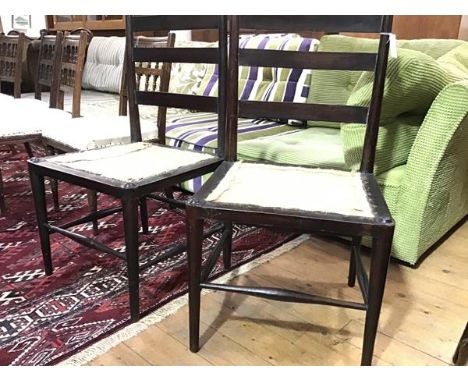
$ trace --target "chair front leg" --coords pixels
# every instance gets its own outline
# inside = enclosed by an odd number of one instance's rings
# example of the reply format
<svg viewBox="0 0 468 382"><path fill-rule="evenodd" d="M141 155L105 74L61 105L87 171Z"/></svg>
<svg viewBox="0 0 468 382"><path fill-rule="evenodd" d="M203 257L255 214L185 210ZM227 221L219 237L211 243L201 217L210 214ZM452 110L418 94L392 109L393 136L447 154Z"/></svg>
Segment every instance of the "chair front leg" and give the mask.
<svg viewBox="0 0 468 382"><path fill-rule="evenodd" d="M51 257L50 234L48 229L45 225L48 223L45 190L44 177L35 173L31 168L29 172L36 213L40 241L46 275L50 275L53 273L53 269Z"/></svg>
<svg viewBox="0 0 468 382"><path fill-rule="evenodd" d="M7 211L6 208L5 199L3 182L3 178L2 173L0 168L0 216L5 216Z"/></svg>
<svg viewBox="0 0 468 382"><path fill-rule="evenodd" d="M58 185L58 181L57 179L49 178L50 184L53 200L54 211L57 212L59 211L59 196ZM48 156L52 156L56 154L54 147L47 145L45 147L46 152Z"/></svg>
<svg viewBox="0 0 468 382"><path fill-rule="evenodd" d="M140 316L139 307L139 262L138 225L138 199L131 198L122 200L124 227L126 251L127 267L129 290L130 310L132 322L137 322Z"/></svg>
<svg viewBox="0 0 468 382"><path fill-rule="evenodd" d="M348 278L348 285L349 287L353 287L355 286L356 276L356 256L359 256L360 250L361 238L359 237L353 237L352 240L352 245L350 257L349 271Z"/></svg>
<svg viewBox="0 0 468 382"><path fill-rule="evenodd" d="M368 305L365 323L361 364L363 366L370 366L372 362L374 347L378 325L385 285L391 250L391 246L393 237L393 226L381 235L373 238L372 245L372 254L369 278Z"/></svg>
<svg viewBox="0 0 468 382"><path fill-rule="evenodd" d="M188 206L187 209L187 250L189 279L188 282L189 291L188 295L189 299L189 324L190 350L193 352L198 352L200 347L199 342L200 318L200 305L201 289L200 285L201 275L202 248L203 236L203 220L196 216L196 210Z"/></svg>
<svg viewBox="0 0 468 382"><path fill-rule="evenodd" d="M233 226L232 222L227 222L225 223L224 224L224 231L222 231L226 234L224 243L223 244L223 261L224 269L227 270L231 268L231 264L232 244Z"/></svg>
<svg viewBox="0 0 468 382"><path fill-rule="evenodd" d="M26 142L25 141L24 146L29 158L32 158L34 156L30 143Z"/></svg>
<svg viewBox="0 0 468 382"><path fill-rule="evenodd" d="M148 234L149 232L148 212L147 201L146 197L144 197L140 199L140 215L142 230L143 234Z"/></svg>
<svg viewBox="0 0 468 382"><path fill-rule="evenodd" d="M94 190L88 190L87 192L87 196L89 212L93 214L97 212L97 192ZM98 220L99 219L95 218L92 220L93 234L96 235L99 233L98 224Z"/></svg>

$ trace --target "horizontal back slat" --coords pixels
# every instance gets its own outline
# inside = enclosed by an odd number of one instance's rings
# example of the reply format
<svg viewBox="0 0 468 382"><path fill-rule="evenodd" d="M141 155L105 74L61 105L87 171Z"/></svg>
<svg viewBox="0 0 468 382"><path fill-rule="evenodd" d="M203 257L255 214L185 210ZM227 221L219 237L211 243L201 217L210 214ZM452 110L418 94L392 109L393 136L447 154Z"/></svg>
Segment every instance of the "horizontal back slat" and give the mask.
<svg viewBox="0 0 468 382"><path fill-rule="evenodd" d="M266 16L258 15L247 15L239 17L240 28L261 30L297 32L305 31L314 32L330 32L376 33L381 31L382 21L382 16L340 15L327 15L303 16L295 15L290 17L286 17L281 15L270 15Z"/></svg>
<svg viewBox="0 0 468 382"><path fill-rule="evenodd" d="M269 118L288 119L309 120L333 122L356 123L366 123L367 119L368 107L360 107L340 105L314 104L303 104L287 102L242 101L239 101L239 116L246 118Z"/></svg>
<svg viewBox="0 0 468 382"><path fill-rule="evenodd" d="M136 91L136 100L138 104L145 105L150 105L195 110L205 112L212 112L217 113L217 97L213 97L189 95L159 92Z"/></svg>
<svg viewBox="0 0 468 382"><path fill-rule="evenodd" d="M239 49L239 64L246 66L277 67L288 68L311 69L344 70L370 71L374 70L377 55L370 53L343 53L321 52L305 52L250 49Z"/></svg>
<svg viewBox="0 0 468 382"><path fill-rule="evenodd" d="M155 49L139 48L134 48L133 53L134 62L166 62L189 63L218 63L219 57L218 48L159 48Z"/></svg>
<svg viewBox="0 0 468 382"><path fill-rule="evenodd" d="M220 16L204 15L205 16L198 15L194 16L186 15L175 15L173 16L134 16L132 22L134 32L149 31L183 30L206 29L217 29L220 24Z"/></svg>

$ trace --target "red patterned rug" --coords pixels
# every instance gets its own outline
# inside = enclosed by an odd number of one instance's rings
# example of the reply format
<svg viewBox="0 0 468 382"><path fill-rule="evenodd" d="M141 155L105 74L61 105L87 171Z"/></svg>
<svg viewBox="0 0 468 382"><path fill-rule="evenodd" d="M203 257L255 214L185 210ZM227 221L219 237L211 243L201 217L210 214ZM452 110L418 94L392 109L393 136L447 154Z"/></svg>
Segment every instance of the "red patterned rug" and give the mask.
<svg viewBox="0 0 468 382"><path fill-rule="evenodd" d="M0 220L0 365L46 365L55 364L86 348L129 324L129 316L126 271L125 263L119 259L81 246L61 236L52 236L52 251L54 275L47 277L44 273L25 159L23 151L14 154L8 151L0 151L8 215ZM186 292L186 268L185 253L145 270L141 275L140 304L143 315L149 314ZM184 214L177 210L169 210L156 202L149 202L150 220L150 234L140 236L141 263L153 258L172 245L185 240ZM233 265L238 266L272 250L293 238L293 236L263 229L242 226L235 227L233 251ZM86 195L82 189L62 183L60 187L61 204L59 213L50 212L50 220L71 220L87 212ZM117 250L124 250L121 214L115 214L100 221L99 240ZM117 204L112 198L100 195L99 208L108 207ZM88 235L93 235L90 223L74 227L75 231ZM212 249L216 240L212 238L205 241L206 253ZM213 271L213 276L221 275L222 269L219 264Z"/></svg>

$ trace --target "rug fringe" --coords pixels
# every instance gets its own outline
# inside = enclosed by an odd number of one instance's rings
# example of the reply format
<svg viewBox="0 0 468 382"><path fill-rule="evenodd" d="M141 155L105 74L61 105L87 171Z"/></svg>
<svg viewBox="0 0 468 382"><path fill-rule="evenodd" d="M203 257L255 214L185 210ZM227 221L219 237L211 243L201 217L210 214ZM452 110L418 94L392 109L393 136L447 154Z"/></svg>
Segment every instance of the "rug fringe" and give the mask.
<svg viewBox="0 0 468 382"><path fill-rule="evenodd" d="M106 353L112 348L125 341L137 335L149 327L176 313L182 307L188 303L188 296L186 294L170 302L142 319L138 322L130 325L122 329L117 332L59 363L60 366L79 366L88 363L99 356ZM226 274L216 279L219 282L226 282L255 268L298 246L309 238L309 235L302 235L297 238L289 242L266 254L262 255L258 258L241 266ZM203 294L211 293L213 291L207 290L203 290Z"/></svg>

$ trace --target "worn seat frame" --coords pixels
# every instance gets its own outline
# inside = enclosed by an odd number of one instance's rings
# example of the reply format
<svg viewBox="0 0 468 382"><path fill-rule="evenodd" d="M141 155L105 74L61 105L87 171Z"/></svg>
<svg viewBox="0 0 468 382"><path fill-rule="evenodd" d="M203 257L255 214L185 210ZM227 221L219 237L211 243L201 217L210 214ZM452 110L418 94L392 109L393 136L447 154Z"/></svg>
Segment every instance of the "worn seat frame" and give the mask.
<svg viewBox="0 0 468 382"><path fill-rule="evenodd" d="M131 320L136 321L140 318L139 303L139 272L155 263L185 251L185 245L173 247L153 261L140 266L139 259L138 230L139 230L138 209L141 201L144 197L156 192L167 190L171 186L204 174L214 171L223 160L225 151L222 144L216 156L197 164L182 167L172 173L149 177L137 182L122 182L84 171L74 170L43 158L34 158L29 161L29 169L34 198L45 269L47 276L53 272L50 244L50 234L59 233L81 244L118 257L127 261ZM188 16L126 16L126 59L131 141L138 142L142 140L138 104L156 105L162 107L190 108L196 110L218 112L218 130L224 141L226 117L227 33L225 16L202 16L195 18ZM135 62L206 62L220 65L219 97L201 97L164 92L140 91L136 89ZM112 196L120 200L121 206L93 212L77 220L60 225L51 225L48 220L45 196L44 177L50 177ZM178 48L139 48L134 46L134 33L163 30L185 30L187 29L219 29L219 48L202 49ZM124 253L117 252L94 239L68 230L68 228L110 215L121 210L123 211L124 228L126 249ZM221 229L218 225L204 235L209 236ZM152 144L166 147L164 141ZM169 148L176 151L181 149Z"/></svg>
<svg viewBox="0 0 468 382"><path fill-rule="evenodd" d="M230 21L230 41L228 114L227 159L187 205L188 232L190 350L196 353L199 349L200 303L201 289L209 289L237 293L281 301L312 304L321 304L367 311L364 333L364 340L361 364L371 365L394 228L393 220L373 174L374 160L389 47L389 34L392 22L392 16L231 16ZM236 160L237 116L252 118L261 117L326 121L363 123L367 125L362 161L360 169L362 184L373 213L373 217L347 216L335 213L290 210L208 201L208 197L224 178ZM227 285L208 281L212 269L216 263L221 250L215 251L202 268L202 231L205 219L212 219L224 222L279 228L286 231L302 233L317 233L352 238L352 245L348 284L353 287L357 278L364 302L344 301L286 289ZM375 71L372 100L369 108L336 105L302 104L250 101L238 101L237 79L239 65L319 69ZM351 32L364 33L381 32L378 54L358 53L344 53L264 51L246 49L238 50L239 28L286 32L312 31L317 32ZM365 271L359 252L362 236L372 236L372 256L369 277ZM221 244L229 253L232 239L226 231Z"/></svg>

